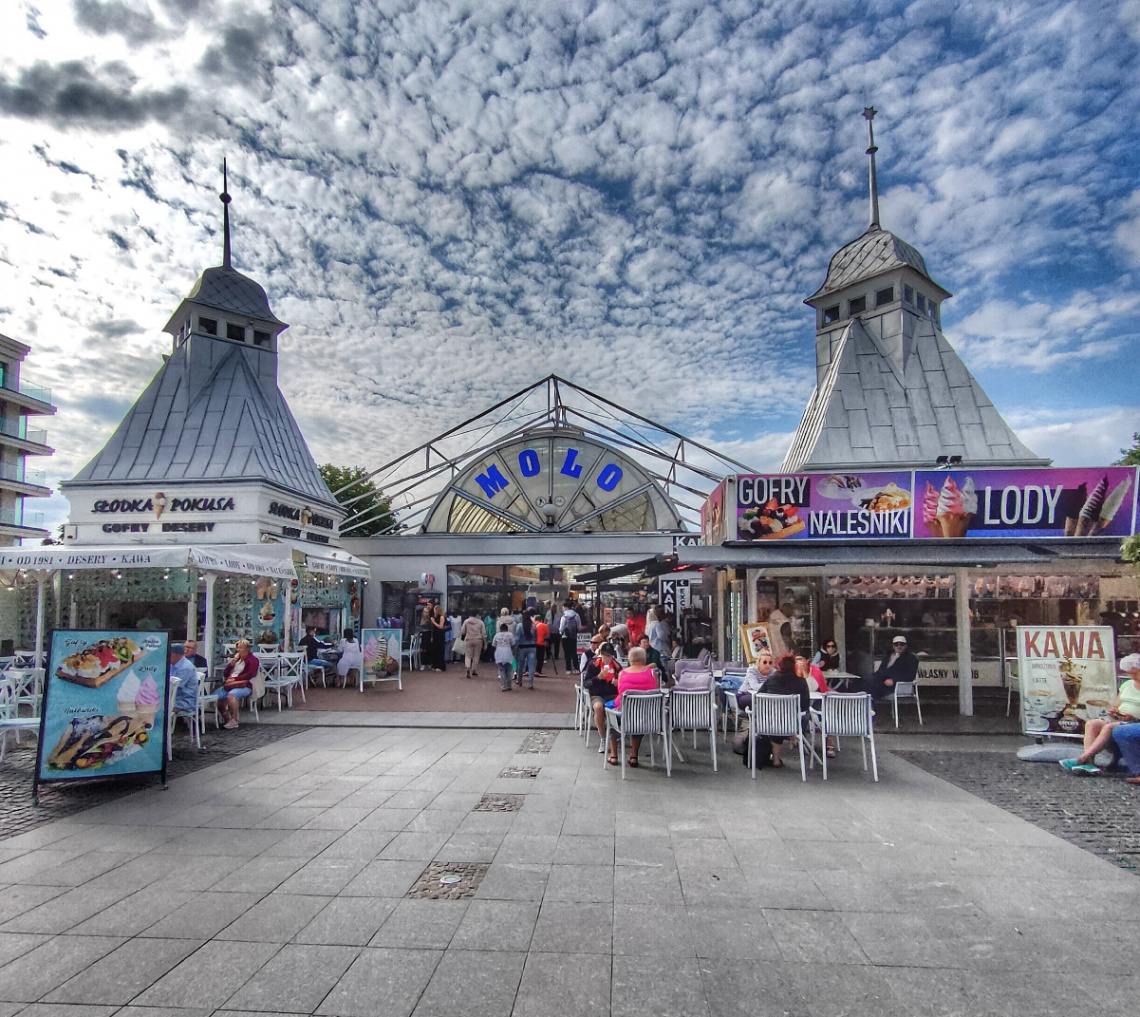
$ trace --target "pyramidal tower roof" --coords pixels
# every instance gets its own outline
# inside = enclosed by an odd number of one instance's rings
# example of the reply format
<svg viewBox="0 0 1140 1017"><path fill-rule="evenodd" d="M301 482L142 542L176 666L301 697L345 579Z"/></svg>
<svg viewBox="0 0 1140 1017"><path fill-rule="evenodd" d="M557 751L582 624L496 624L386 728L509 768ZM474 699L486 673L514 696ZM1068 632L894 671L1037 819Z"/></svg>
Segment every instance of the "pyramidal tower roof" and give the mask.
<svg viewBox="0 0 1140 1017"><path fill-rule="evenodd" d="M222 265L206 269L164 329L174 337L174 349L97 455L62 488L123 483L262 481L330 507L339 507L317 467L299 427L277 385L277 337L288 326L272 313L265 291L258 283L233 269L230 256L229 195L223 187L224 241Z"/></svg>
<svg viewBox="0 0 1140 1017"><path fill-rule="evenodd" d="M873 120L875 109L864 110L868 131L870 222L867 231L833 255L824 284L806 301L817 313L816 357L817 383L781 468L782 472L827 471L857 466L912 468L933 467L940 456L960 456L968 466L1044 466L1049 462L1031 452L1010 428L940 330L940 304L952 295L931 278L921 252L879 225Z"/></svg>

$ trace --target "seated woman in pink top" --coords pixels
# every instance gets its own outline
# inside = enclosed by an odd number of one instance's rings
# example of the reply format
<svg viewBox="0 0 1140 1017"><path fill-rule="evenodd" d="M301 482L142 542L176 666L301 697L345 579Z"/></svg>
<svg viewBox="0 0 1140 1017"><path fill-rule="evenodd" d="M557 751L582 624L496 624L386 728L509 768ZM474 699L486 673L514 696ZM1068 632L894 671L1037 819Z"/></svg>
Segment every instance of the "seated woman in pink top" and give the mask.
<svg viewBox="0 0 1140 1017"><path fill-rule="evenodd" d="M614 708L620 710L622 695L627 691L655 691L659 688L657 670L646 665L646 652L641 647L632 647L629 652L629 666L620 672L617 683L618 694L613 704ZM628 766L637 767L641 736L630 738L630 757L627 761ZM618 741L612 734L607 761L612 765L620 765L617 755Z"/></svg>

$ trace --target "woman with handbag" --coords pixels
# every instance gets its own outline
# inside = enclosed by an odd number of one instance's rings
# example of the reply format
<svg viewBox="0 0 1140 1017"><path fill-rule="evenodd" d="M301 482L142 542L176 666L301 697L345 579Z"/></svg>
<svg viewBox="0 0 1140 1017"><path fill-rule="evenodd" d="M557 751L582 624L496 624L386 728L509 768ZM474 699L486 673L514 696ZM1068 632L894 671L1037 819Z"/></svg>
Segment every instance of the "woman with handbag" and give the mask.
<svg viewBox="0 0 1140 1017"><path fill-rule="evenodd" d="M217 695L218 711L224 721L223 728L229 731L238 728L239 699L247 698L252 694L253 680L260 668L259 660L252 652L252 646L249 640L242 639L237 641L234 655L223 669L223 684Z"/></svg>

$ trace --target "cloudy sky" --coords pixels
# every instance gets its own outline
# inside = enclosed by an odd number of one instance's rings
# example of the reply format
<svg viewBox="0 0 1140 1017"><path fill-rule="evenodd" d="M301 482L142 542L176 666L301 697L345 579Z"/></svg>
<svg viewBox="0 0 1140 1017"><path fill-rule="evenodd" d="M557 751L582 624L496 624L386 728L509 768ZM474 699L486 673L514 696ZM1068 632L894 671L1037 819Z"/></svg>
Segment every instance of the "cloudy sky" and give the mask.
<svg viewBox="0 0 1140 1017"><path fill-rule="evenodd" d="M220 161L230 159L235 265L266 285L276 315L292 324L282 343L281 384L318 460L374 466L552 370L765 469L781 460L812 387L812 317L801 301L821 284L830 255L866 227L865 105L875 105L883 224L920 248L934 278L956 294L943 307L943 328L991 397L1033 450L1064 464L1111 461L1140 425L1136 364L1140 302L1139 0L985 0L845 3L834 0L527 0L242 0L12 0L0 6L0 263L0 331L33 346L24 373L50 386L60 413L50 426L49 483L71 476L100 447L170 348L160 329L203 267L220 262ZM48 523L63 520L65 500L47 502Z"/></svg>

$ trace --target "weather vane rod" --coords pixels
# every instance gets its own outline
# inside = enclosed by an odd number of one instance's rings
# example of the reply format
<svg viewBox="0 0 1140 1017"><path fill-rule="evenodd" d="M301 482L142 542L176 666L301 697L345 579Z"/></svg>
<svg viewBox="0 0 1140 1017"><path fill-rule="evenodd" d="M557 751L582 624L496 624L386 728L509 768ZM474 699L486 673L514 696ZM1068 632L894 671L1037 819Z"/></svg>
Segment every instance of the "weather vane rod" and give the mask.
<svg viewBox="0 0 1140 1017"><path fill-rule="evenodd" d="M228 175L227 162L223 158L223 191L220 196L223 206L224 213L223 218L223 267L231 269L230 221L229 216L229 205L232 199L228 192Z"/></svg>
<svg viewBox="0 0 1140 1017"><path fill-rule="evenodd" d="M875 155L878 149L874 141L872 122L877 112L873 107L864 108L862 115L867 120L868 138L868 146L866 153L869 159L870 227L879 228L879 216L876 162Z"/></svg>

